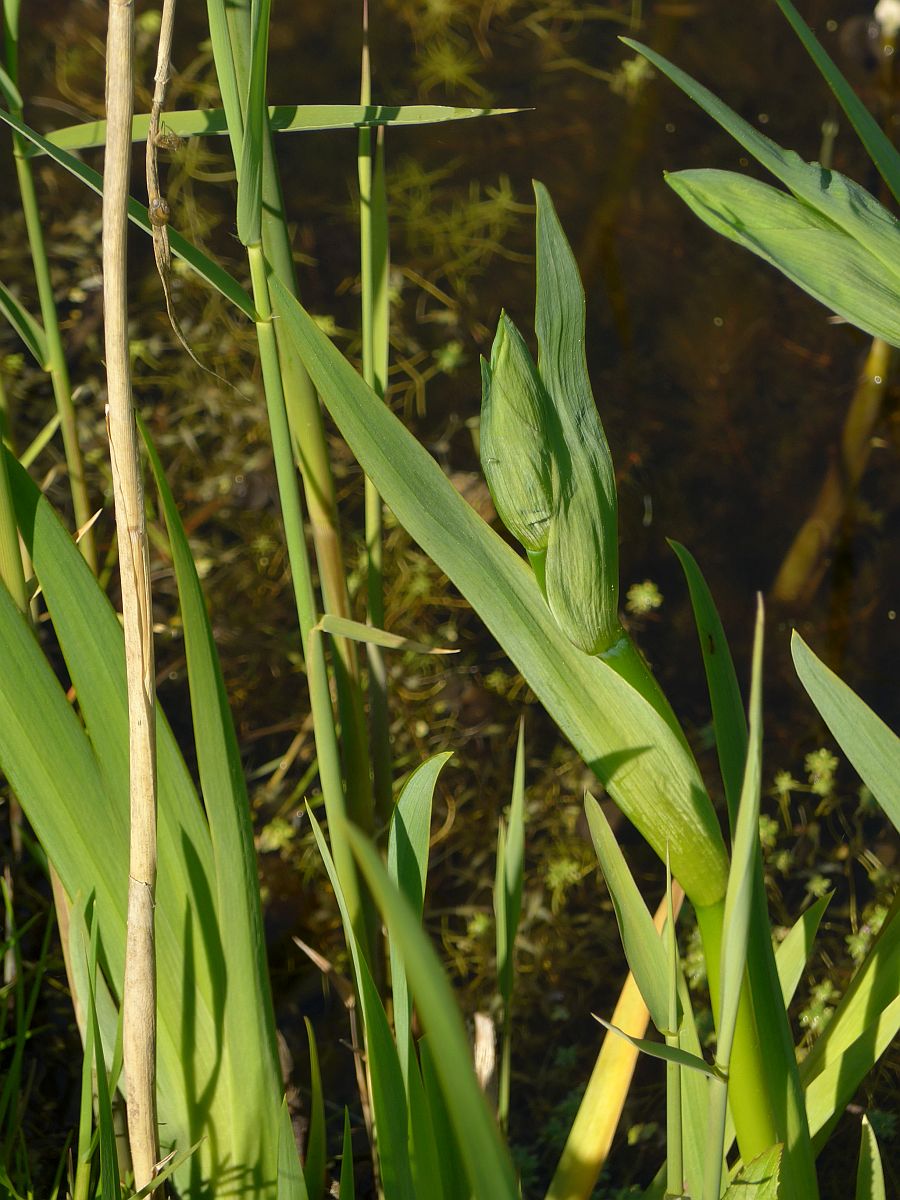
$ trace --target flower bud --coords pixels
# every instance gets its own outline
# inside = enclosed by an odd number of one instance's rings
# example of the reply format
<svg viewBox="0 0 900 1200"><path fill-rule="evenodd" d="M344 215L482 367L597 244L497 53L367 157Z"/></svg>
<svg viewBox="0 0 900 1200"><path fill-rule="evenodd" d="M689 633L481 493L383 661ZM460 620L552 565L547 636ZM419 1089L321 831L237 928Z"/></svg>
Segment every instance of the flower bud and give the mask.
<svg viewBox="0 0 900 1200"><path fill-rule="evenodd" d="M540 359L536 370L521 335L508 317L502 314L489 365L483 364L484 395L481 432L481 453L484 472L501 520L528 551L548 605L569 641L588 654L600 654L612 648L624 634L618 618L618 561L617 502L612 458L591 392L585 357L585 299L575 260L546 190L537 183L537 279L536 324Z"/></svg>
<svg viewBox="0 0 900 1200"><path fill-rule="evenodd" d="M501 314L489 365L482 359L483 394L480 433L481 459L484 474L497 512L506 527L531 554L546 550L553 502L550 427L554 420L551 406L525 342L513 323L505 314Z"/></svg>

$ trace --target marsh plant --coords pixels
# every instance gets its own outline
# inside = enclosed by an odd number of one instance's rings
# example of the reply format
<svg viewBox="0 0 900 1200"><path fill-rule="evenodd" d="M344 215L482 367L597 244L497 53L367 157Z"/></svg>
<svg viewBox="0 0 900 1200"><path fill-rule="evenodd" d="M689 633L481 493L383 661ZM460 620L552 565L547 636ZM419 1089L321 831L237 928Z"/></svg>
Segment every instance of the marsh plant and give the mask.
<svg viewBox="0 0 900 1200"><path fill-rule="evenodd" d="M536 361L527 338L504 313L483 371L482 463L499 514L525 558L471 509L383 400L387 375L389 272L384 141L390 126L493 116L490 110L373 104L366 43L358 105L266 107L269 3L209 0L209 30L222 108L164 112L171 5L163 12L153 111L131 116L131 6L112 0L107 120L41 135L25 124L17 83L18 3L6 0L7 67L1 79L19 163L45 156L103 195L107 323L122 315L124 216L151 235L167 303L173 254L255 325L326 818L308 816L340 913L351 965L357 1076L378 1193L388 1200L515 1200L521 1189L508 1144L517 937L524 884L525 751L522 730L498 842L494 902L501 1031L496 1097L487 1098L447 976L422 926L434 786L450 754L423 761L398 788L390 750L385 653L434 651L383 630L382 503L462 592L615 803L667 865L667 892L651 917L597 799L585 796L586 821L616 912L630 974L613 1013L596 1013L609 1030L567 1137L547 1198L589 1197L604 1165L639 1053L663 1059L667 1088L667 1155L645 1196L815 1200L816 1157L848 1102L900 1027L900 922L896 897L823 1033L798 1064L787 1014L828 898L811 905L774 952L760 854L763 609L758 605L746 706L714 603L692 554L673 542L689 588L709 690L727 812L724 832L683 730L619 615L617 504L612 461L586 372L584 295L574 257L546 187L536 183ZM199 786L161 712L149 768L135 770L153 743L149 608L123 591L125 628L58 513L8 448L0 458L0 764L44 851L53 876L84 1053L82 1111L65 1193L109 1198L165 1186L184 1197L319 1198L326 1194L327 1145L314 1039L309 1134L300 1158L279 1067L246 784L207 609L177 504L147 429L138 427L168 533L181 604ZM670 175L672 185L712 226L767 258L848 320L896 345L900 340L900 231L894 218L856 184L778 148L657 54L634 45L736 136L789 191L716 171ZM364 371L357 373L299 301L273 139L325 128L357 128ZM160 187L156 153L167 137L227 137L237 177L236 231L246 253L249 290L177 232ZM900 818L898 738L795 635L791 647L800 679L843 750L895 826ZM366 474L367 623L352 621L321 400ZM108 331L109 397L113 477L140 499L137 442L121 323ZM778 0L853 121L889 187L900 195L900 161L786 0ZM682 967L678 915L685 896L698 918L715 1022L714 1051L703 1052ZM38 321L4 288L2 310L42 369L56 371L50 310ZM138 574L147 549L140 519L117 494L120 562ZM886 1195L876 1139L863 1120L857 1200ZM131 141L147 141L147 205L126 196ZM72 689L63 688L33 631L36 612L47 613ZM19 1086L27 1027L24 998L1 1110ZM24 1194L15 1127L1 1180L12 1196ZM347 1119L337 1181L343 1200L356 1193ZM126 1099L129 1155L117 1133L118 1094ZM78 156L104 148L104 177Z"/></svg>

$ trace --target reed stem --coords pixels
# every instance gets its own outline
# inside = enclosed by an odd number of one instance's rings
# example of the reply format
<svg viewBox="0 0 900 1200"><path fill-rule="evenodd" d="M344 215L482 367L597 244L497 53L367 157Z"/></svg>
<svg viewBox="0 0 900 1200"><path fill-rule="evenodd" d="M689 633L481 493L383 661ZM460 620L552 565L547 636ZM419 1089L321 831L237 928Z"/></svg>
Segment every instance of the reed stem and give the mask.
<svg viewBox="0 0 900 1200"><path fill-rule="evenodd" d="M154 658L149 561L138 439L133 410L127 323L127 207L130 180L133 86L134 0L110 0L106 68L107 136L104 169L103 214L103 280L105 351L108 390L107 419L120 563L129 716L130 840L128 911L123 1002L123 1053L127 1087L129 1138L137 1189L146 1186L153 1178L159 1157L156 1111L156 981L154 911L157 864Z"/></svg>

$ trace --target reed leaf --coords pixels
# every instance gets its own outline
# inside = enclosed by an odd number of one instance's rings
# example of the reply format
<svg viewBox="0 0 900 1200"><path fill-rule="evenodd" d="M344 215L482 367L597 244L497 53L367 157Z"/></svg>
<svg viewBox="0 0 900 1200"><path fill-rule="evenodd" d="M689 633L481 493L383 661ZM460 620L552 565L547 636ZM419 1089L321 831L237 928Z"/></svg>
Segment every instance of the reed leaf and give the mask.
<svg viewBox="0 0 900 1200"><path fill-rule="evenodd" d="M8 321L42 370L49 371L50 360L46 336L41 325L16 298L4 284L0 283L0 312Z"/></svg>
<svg viewBox="0 0 900 1200"><path fill-rule="evenodd" d="M656 1028L661 1032L677 1029L677 1024L670 1026L668 1020L668 970L665 948L601 807L594 797L587 795L585 799L585 811L591 836L614 907L626 958Z"/></svg>
<svg viewBox="0 0 900 1200"><path fill-rule="evenodd" d="M900 202L900 155L873 115L865 106L855 91L838 69L790 0L775 0L834 94L874 164L896 199Z"/></svg>
<svg viewBox="0 0 900 1200"><path fill-rule="evenodd" d="M713 904L724 895L727 871L724 850L713 810L688 749L660 713L606 662L580 653L548 619L546 605L529 567L470 509L425 450L373 393L282 284L271 281L283 331L303 359L323 399L362 466L400 522L468 598L565 733L662 858L669 842L674 873L696 904Z"/></svg>
<svg viewBox="0 0 900 1200"><path fill-rule="evenodd" d="M256 311L250 296L230 274L176 231L169 228L169 238L172 252L187 263L199 277L205 280L252 320L256 320ZM0 109L0 119L98 194L102 196L103 182L101 175L66 151L56 147L12 114ZM131 198L128 203L129 219L151 236L152 230L146 206Z"/></svg>
<svg viewBox="0 0 900 1200"><path fill-rule="evenodd" d="M314 132L387 126L415 127L490 116L507 115L523 111L515 108L470 108L432 105L324 104L320 105L288 105L268 106L267 112L270 129L275 133ZM167 111L163 119L164 131L181 138L229 134L229 123L225 108ZM76 151L102 147L106 138L106 122L98 120L64 127L44 135L50 144L63 150ZM133 117L132 141L146 141L149 127L149 113ZM27 157L35 157L47 152L33 143Z"/></svg>
<svg viewBox="0 0 900 1200"><path fill-rule="evenodd" d="M884 252L877 258L865 245L834 224L832 220L776 188L729 171L701 170L677 172L666 176L667 182L696 215L715 231L758 255L835 313L865 331L895 346L900 345L900 278L885 268ZM900 256L900 232L895 231L893 252Z"/></svg>
<svg viewBox="0 0 900 1200"><path fill-rule="evenodd" d="M833 892L821 897L802 914L779 945L776 952L776 965L781 986L785 1007L789 1006L809 959L821 919L833 896Z"/></svg>
<svg viewBox="0 0 900 1200"><path fill-rule="evenodd" d="M836 675L817 657L795 631L791 640L791 651L797 673L806 690L840 747L893 824L896 830L900 831L900 738Z"/></svg>

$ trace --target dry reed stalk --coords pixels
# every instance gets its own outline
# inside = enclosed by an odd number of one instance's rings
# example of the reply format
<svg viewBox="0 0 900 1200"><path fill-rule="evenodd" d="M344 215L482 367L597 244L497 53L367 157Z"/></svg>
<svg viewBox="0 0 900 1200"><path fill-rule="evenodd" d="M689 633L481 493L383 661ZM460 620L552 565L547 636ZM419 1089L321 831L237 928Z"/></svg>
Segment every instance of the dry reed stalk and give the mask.
<svg viewBox="0 0 900 1200"><path fill-rule="evenodd" d="M103 267L105 350L108 388L107 419L119 550L128 696L130 775L130 850L127 935L123 1003L124 1065L127 1083L128 1127L137 1189L151 1182L158 1159L155 1074L156 1044L156 982L154 929L154 896L157 864L154 663L149 565L139 447L133 409L127 326L127 205L130 181L133 80L134 0L110 0L106 74L107 137L104 168L103 213Z"/></svg>

